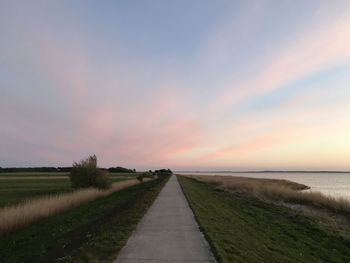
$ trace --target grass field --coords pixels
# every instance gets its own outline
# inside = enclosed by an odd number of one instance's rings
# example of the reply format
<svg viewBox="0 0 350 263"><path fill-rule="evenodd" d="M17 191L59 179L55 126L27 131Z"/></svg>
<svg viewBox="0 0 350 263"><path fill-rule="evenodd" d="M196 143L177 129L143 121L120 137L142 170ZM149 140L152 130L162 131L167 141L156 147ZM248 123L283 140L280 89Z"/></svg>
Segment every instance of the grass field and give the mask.
<svg viewBox="0 0 350 263"><path fill-rule="evenodd" d="M179 176L179 181L200 225L203 230L217 257L219 262L348 262L350 255L350 240L335 234L323 228L312 218L285 207L266 202L245 193L223 191L211 184L200 182L190 178Z"/></svg>
<svg viewBox="0 0 350 263"><path fill-rule="evenodd" d="M0 172L0 177L7 177L11 178L16 177L48 177L63 176L65 177L69 175L69 173L67 172L2 172L1 174Z"/></svg>
<svg viewBox="0 0 350 263"><path fill-rule="evenodd" d="M20 172L16 173L0 173L0 207L16 204L23 201L34 198L49 195L70 191L72 190L68 175L68 173L51 172L49 173L29 173ZM137 173L109 173L113 182L129 179L137 176Z"/></svg>
<svg viewBox="0 0 350 263"><path fill-rule="evenodd" d="M119 250L123 247L131 233L156 197L167 179L165 178L160 179L136 185L83 205L68 212L42 220L40 222L18 232L11 234L0 239L0 254L1 262L104 262L112 261L116 256Z"/></svg>

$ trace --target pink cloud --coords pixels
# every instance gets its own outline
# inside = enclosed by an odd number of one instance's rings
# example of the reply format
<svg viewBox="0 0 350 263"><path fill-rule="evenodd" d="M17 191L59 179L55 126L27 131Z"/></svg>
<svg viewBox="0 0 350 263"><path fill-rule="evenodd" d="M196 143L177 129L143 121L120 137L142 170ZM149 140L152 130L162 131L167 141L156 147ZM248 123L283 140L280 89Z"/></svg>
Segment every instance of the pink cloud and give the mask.
<svg viewBox="0 0 350 263"><path fill-rule="evenodd" d="M241 140L235 143L220 149L214 151L201 157L202 160L216 160L224 158L230 158L234 159L238 157L242 158L242 156L251 154L256 151L263 150L270 147L286 142L291 135L293 135L293 131L287 131L279 132L262 135L257 136L249 139Z"/></svg>

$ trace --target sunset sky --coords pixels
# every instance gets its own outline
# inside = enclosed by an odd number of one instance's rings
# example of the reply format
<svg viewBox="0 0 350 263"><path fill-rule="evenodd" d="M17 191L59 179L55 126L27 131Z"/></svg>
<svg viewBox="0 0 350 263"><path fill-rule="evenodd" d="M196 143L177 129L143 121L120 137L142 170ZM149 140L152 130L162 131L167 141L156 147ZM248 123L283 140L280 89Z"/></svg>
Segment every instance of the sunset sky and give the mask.
<svg viewBox="0 0 350 263"><path fill-rule="evenodd" d="M350 170L350 1L303 1L242 1L187 1L136 1L132 0L110 1L5 1L0 1L0 166L66 166L90 154L96 154L101 166L124 166L139 169L163 167L191 170L246 170L267 169Z"/></svg>

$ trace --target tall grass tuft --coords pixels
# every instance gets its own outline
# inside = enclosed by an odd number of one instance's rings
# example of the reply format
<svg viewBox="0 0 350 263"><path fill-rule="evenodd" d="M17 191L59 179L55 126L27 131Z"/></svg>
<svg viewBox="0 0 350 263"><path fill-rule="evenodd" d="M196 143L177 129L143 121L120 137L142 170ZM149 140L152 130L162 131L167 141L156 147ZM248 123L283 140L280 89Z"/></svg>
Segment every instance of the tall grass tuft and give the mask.
<svg viewBox="0 0 350 263"><path fill-rule="evenodd" d="M134 185L139 184L139 180L133 179L134 180L129 180L113 183L110 189L106 190L102 190L94 188L81 189L73 192L49 196L31 200L14 206L5 207L0 210L0 236L9 233L16 231L34 223L42 219L70 210L83 204L108 195L112 193Z"/></svg>

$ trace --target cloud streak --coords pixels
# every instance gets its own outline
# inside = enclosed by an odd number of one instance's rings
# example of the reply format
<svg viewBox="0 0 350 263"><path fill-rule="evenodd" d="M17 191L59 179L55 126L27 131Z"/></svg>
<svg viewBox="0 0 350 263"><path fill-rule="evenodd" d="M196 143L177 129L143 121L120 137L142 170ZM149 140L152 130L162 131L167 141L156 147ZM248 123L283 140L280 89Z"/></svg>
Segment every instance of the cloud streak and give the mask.
<svg viewBox="0 0 350 263"><path fill-rule="evenodd" d="M220 95L217 103L220 106L234 104L254 96L258 96L276 89L283 88L290 83L317 73L323 71L336 67L349 64L350 56L350 23L349 14L348 14L335 21L330 25L323 26L312 32L308 31L300 33L296 40L290 43L285 49L268 61L262 69L245 81L232 84L228 83L226 88L224 94Z"/></svg>

